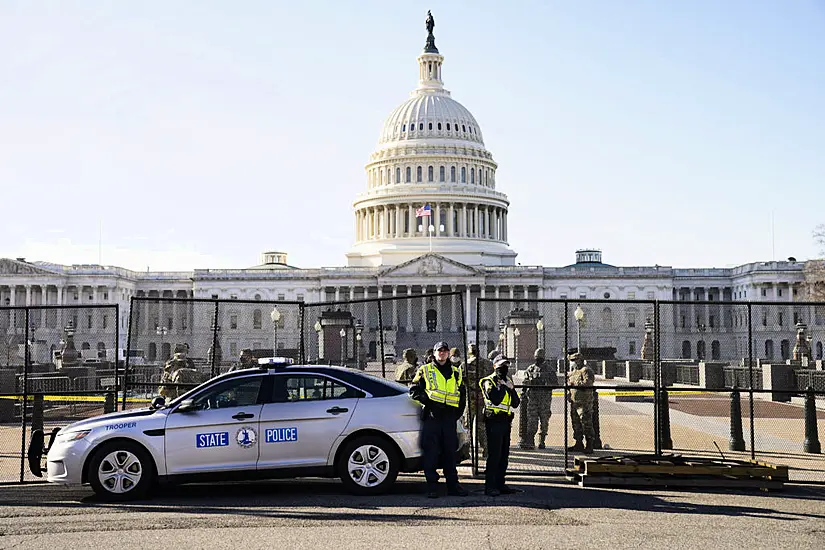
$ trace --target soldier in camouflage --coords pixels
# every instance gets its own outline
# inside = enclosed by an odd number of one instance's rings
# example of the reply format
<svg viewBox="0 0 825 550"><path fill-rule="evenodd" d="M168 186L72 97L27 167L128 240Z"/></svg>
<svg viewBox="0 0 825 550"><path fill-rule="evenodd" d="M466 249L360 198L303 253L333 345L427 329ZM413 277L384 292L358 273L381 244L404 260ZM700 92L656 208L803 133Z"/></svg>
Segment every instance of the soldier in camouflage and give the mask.
<svg viewBox="0 0 825 550"><path fill-rule="evenodd" d="M239 358L239 362L231 367L228 371L233 371L257 367L258 365L256 358L255 358L251 349L242 350Z"/></svg>
<svg viewBox="0 0 825 550"><path fill-rule="evenodd" d="M493 372L493 362L480 356L477 345L473 343L468 346L468 354L466 363L463 367L462 373L466 380L471 393L468 399L468 411L465 421L466 428L475 434L475 438L478 442L478 447L483 456L486 456L486 434L481 421L483 414L484 401L478 386L479 381Z"/></svg>
<svg viewBox="0 0 825 550"><path fill-rule="evenodd" d="M176 344L174 350L173 357L165 363L160 382L159 394L169 400L173 399L187 390L184 388L178 388L173 384L184 383L180 381L182 375L177 372L183 370L197 372L194 368L194 362L188 356L188 345L184 344ZM185 376L189 373L184 373L183 377L192 378Z"/></svg>
<svg viewBox="0 0 825 550"><path fill-rule="evenodd" d="M578 451L587 454L592 454L595 438L595 433L593 425L593 412L594 390L578 388L592 388L595 381L594 372L585 364L583 356L579 353L574 353L568 357L574 364L574 368L567 374L567 382L570 387L571 419L575 444L567 449L571 451ZM582 443L586 437L586 445Z"/></svg>
<svg viewBox="0 0 825 550"><path fill-rule="evenodd" d="M527 424L525 436L525 443L532 447L536 434L540 427L538 449L544 449L551 412L552 389L532 386L550 386L558 383L555 371L555 366L545 361L545 352L544 348L537 348L534 353L535 362L527 368L523 383L526 387L523 393L527 396L528 406L526 411L527 419Z"/></svg>
<svg viewBox="0 0 825 550"><path fill-rule="evenodd" d="M397 366L395 376L397 382L409 385L411 384L418 368L417 356L415 350L411 348L408 348L403 351L404 362L403 362Z"/></svg>

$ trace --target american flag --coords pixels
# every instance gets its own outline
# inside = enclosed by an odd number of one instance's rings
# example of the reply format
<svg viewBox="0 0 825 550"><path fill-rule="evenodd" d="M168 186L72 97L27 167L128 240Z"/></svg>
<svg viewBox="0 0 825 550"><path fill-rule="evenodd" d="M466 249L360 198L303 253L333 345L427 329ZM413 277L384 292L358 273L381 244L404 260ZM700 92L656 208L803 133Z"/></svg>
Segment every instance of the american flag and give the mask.
<svg viewBox="0 0 825 550"><path fill-rule="evenodd" d="M424 205L426 206L416 209L416 217L429 217L431 214L431 209L430 205Z"/></svg>

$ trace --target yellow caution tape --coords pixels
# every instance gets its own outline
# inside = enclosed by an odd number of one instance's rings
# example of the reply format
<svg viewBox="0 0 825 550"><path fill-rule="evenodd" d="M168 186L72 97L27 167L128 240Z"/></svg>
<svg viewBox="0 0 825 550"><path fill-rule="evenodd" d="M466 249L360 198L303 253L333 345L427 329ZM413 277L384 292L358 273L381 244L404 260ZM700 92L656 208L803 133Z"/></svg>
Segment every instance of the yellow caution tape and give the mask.
<svg viewBox="0 0 825 550"><path fill-rule="evenodd" d="M105 396L81 396L73 395L69 396L53 395L44 395L43 397L44 401L76 402L103 403L107 400ZM126 403L150 403L152 399L144 398L127 398ZM0 399L22 401L22 396L0 396ZM27 401L34 401L34 396L29 395ZM122 401L119 397L118 402Z"/></svg>

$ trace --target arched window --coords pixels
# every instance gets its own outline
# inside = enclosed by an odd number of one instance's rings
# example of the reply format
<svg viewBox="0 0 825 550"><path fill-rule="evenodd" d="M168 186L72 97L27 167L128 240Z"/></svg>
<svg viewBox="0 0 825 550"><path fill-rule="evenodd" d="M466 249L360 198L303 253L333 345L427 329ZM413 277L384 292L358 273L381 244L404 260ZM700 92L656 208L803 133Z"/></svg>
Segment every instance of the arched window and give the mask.
<svg viewBox="0 0 825 550"><path fill-rule="evenodd" d="M781 359L786 360L790 359L790 349L789 340L783 339L780 344L781 350Z"/></svg>
<svg viewBox="0 0 825 550"><path fill-rule="evenodd" d="M697 342L697 358L700 359L705 359L706 353L706 346L705 341L701 340Z"/></svg>
<svg viewBox="0 0 825 550"><path fill-rule="evenodd" d="M412 181L411 171L411 167L407 167L406 170L406 182L409 183Z"/></svg>
<svg viewBox="0 0 825 550"><path fill-rule="evenodd" d="M470 182L471 184L475 184L475 170L476 169L472 168L470 170Z"/></svg>
<svg viewBox="0 0 825 550"><path fill-rule="evenodd" d="M719 360L721 357L720 342L717 340L713 340L711 346L711 360Z"/></svg>
<svg viewBox="0 0 825 550"><path fill-rule="evenodd" d="M442 129L442 123L439 122L437 125L437 128L440 132Z"/></svg>
<svg viewBox="0 0 825 550"><path fill-rule="evenodd" d="M433 127L432 123L430 123L432 122L428 123L428 130L431 131L432 131Z"/></svg>
<svg viewBox="0 0 825 550"><path fill-rule="evenodd" d="M421 123L419 123L419 130L422 131L423 131L423 122Z"/></svg>
<svg viewBox="0 0 825 550"><path fill-rule="evenodd" d="M461 183L466 183L466 169L465 167L461 167Z"/></svg>
<svg viewBox="0 0 825 550"><path fill-rule="evenodd" d="M417 169L417 182L422 182L422 178L423 170L421 166L418 166Z"/></svg>
<svg viewBox="0 0 825 550"><path fill-rule="evenodd" d="M162 344L161 349L161 355L160 359L163 360L167 360L171 358L172 354L171 348L171 344L167 342Z"/></svg>
<svg viewBox="0 0 825 550"><path fill-rule="evenodd" d="M152 342L150 342L148 348L148 359L149 361L153 361L157 360L157 347L156 343Z"/></svg>
<svg viewBox="0 0 825 550"><path fill-rule="evenodd" d="M439 180L440 182L444 182L445 180L445 168L444 166L440 166L439 175Z"/></svg>
<svg viewBox="0 0 825 550"><path fill-rule="evenodd" d="M395 184L396 183L401 183L401 171L400 167L398 168L396 168Z"/></svg>
<svg viewBox="0 0 825 550"><path fill-rule="evenodd" d="M402 127L402 132L406 132L406 124L403 124Z"/></svg>
<svg viewBox="0 0 825 550"><path fill-rule="evenodd" d="M450 170L451 177L450 180L451 182L455 182L456 180L456 170L455 166L452 166Z"/></svg>
<svg viewBox="0 0 825 550"><path fill-rule="evenodd" d="M81 346L81 349L84 350L90 350L91 348L89 342L83 342Z"/></svg>
<svg viewBox="0 0 825 550"><path fill-rule="evenodd" d="M451 124L448 122L446 125L447 132L448 131L452 130L451 129Z"/></svg>
<svg viewBox="0 0 825 550"><path fill-rule="evenodd" d="M465 132L466 134L466 126L464 125L462 125L462 132Z"/></svg>
<svg viewBox="0 0 825 550"><path fill-rule="evenodd" d="M686 340L682 342L682 358L687 359L691 358L691 343Z"/></svg>
<svg viewBox="0 0 825 550"><path fill-rule="evenodd" d="M254 300L256 301L260 301L262 299L260 294L255 294L254 296Z"/></svg>
<svg viewBox="0 0 825 550"><path fill-rule="evenodd" d="M434 168L433 166L429 166L428 169L428 180L429 182L433 182L434 180Z"/></svg>
<svg viewBox="0 0 825 550"><path fill-rule="evenodd" d="M815 357L818 361L819 360L823 359L823 343L821 342L817 342L815 346Z"/></svg>
<svg viewBox="0 0 825 550"><path fill-rule="evenodd" d="M773 340L768 339L770 340L766 340L765 345L765 358L771 360L774 358L774 344Z"/></svg>
<svg viewBox="0 0 825 550"><path fill-rule="evenodd" d="M262 313L260 309L255 309L253 312L253 329L261 329L262 327Z"/></svg>

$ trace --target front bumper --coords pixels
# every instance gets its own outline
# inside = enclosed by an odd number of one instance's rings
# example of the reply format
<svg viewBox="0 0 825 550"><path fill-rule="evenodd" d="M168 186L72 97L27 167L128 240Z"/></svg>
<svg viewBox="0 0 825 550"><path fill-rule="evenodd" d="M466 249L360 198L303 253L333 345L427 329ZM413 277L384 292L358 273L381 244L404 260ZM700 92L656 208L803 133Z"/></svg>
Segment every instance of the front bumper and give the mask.
<svg viewBox="0 0 825 550"><path fill-rule="evenodd" d="M85 439L66 443L56 442L49 451L47 457L47 481L58 484L74 485L82 483L83 475L83 466L91 448L90 444Z"/></svg>

